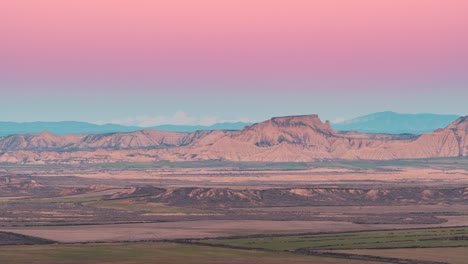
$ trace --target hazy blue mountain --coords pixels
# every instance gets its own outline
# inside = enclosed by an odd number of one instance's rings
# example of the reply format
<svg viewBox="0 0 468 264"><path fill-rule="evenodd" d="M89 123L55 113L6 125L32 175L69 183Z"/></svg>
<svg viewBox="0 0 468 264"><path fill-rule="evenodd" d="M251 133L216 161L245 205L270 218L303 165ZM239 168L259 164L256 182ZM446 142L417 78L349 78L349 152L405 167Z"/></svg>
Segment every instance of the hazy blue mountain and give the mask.
<svg viewBox="0 0 468 264"><path fill-rule="evenodd" d="M404 133L419 134L430 132L437 129L445 127L461 116L455 115L423 114L405 114L388 111L386 112L382 112L366 115L342 122L332 124L332 126L335 130L342 131L354 131L370 133L379 133L400 134Z"/></svg>
<svg viewBox="0 0 468 264"><path fill-rule="evenodd" d="M221 123L210 126L193 126L171 125L164 125L147 128L132 126L125 126L113 124L98 125L85 122L65 121L63 122L30 122L26 123L8 122L0 122L0 136L7 136L15 134L37 134L46 130L56 135L75 134L97 134L123 132L132 132L145 129L155 129L165 131L187 132L191 132L199 130L212 130L216 129L225 130L239 130L250 124L241 122L235 123Z"/></svg>
<svg viewBox="0 0 468 264"><path fill-rule="evenodd" d="M210 126L206 126L174 125L162 125L149 128L164 131L185 132L192 132L200 130L240 130L244 128L246 126L251 125L251 123L237 122L231 123L228 122L224 123L218 123Z"/></svg>
<svg viewBox="0 0 468 264"><path fill-rule="evenodd" d="M130 132L142 129L137 127L130 127L112 124L98 125L85 122L65 121L63 122L29 122L25 123L7 122L0 122L0 136L6 136L16 134L37 134L42 132L46 130L54 134L60 135L71 134L95 134L117 132Z"/></svg>

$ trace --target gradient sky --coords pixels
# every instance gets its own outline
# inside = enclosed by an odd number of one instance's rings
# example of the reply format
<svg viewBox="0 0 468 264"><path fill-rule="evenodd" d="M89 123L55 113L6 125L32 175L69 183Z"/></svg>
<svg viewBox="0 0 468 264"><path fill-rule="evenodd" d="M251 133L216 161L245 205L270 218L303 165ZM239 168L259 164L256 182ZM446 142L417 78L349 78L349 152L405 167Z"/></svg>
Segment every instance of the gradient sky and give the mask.
<svg viewBox="0 0 468 264"><path fill-rule="evenodd" d="M0 121L44 121L75 120L97 122L117 122L126 124L189 123L207 124L220 121L259 120L279 115L318 113L325 119L335 120L385 110L416 113L423 112L468 115L468 0L181 0L6 0L0 2Z"/></svg>

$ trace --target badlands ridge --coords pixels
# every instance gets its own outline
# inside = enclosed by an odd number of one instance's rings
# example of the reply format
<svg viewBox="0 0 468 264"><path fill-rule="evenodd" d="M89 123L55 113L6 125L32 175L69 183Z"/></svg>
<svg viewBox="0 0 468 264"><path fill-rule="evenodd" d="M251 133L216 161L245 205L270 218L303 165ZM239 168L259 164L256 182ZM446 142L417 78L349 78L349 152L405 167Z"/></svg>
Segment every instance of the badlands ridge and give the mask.
<svg viewBox="0 0 468 264"><path fill-rule="evenodd" d="M227 161L304 162L320 160L382 160L468 156L468 117L461 117L448 126L420 136L403 134L402 135L370 134L354 132L339 132L331 128L328 121L323 123L317 115L298 116L278 117L249 126L239 131L226 131L222 130L200 131L190 133L168 132L153 130L145 130L129 133L116 133L93 135L71 135L59 136L46 132L36 135L14 135L0 139L0 162L26 164L71 163L134 162L223 160Z"/></svg>

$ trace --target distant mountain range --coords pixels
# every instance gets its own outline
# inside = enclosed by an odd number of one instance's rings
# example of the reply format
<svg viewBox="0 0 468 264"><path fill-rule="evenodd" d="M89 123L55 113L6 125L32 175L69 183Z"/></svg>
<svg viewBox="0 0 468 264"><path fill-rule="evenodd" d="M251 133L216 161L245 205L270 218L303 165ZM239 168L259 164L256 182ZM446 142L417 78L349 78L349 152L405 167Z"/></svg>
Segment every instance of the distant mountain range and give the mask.
<svg viewBox="0 0 468 264"><path fill-rule="evenodd" d="M223 123L217 123L210 126L201 126L179 125L162 125L146 128L143 129L153 129L162 131L183 132L193 132L203 130L241 130L245 127L252 124L253 123L237 122L227 122Z"/></svg>
<svg viewBox="0 0 468 264"><path fill-rule="evenodd" d="M186 132L194 132L200 130L240 130L251 123L236 122L232 123L227 122L215 124L211 126L200 126L178 125L163 125L151 127L126 126L114 124L108 124L100 125L84 122L64 121L66 122L30 122L26 123L8 122L0 122L0 136L6 136L18 134L38 134L45 131L58 135L75 134L96 134L115 133L134 132L140 130L144 130L153 129L163 131Z"/></svg>
<svg viewBox="0 0 468 264"><path fill-rule="evenodd" d="M19 134L38 134L44 131L47 131L56 135L79 134L96 134L133 132L141 130L148 130L152 129L161 131L182 132L193 132L203 130L242 130L243 128L253 124L243 122L219 123L209 126L183 125L162 125L150 127L126 126L114 124L108 124L100 125L84 122L64 121L66 122L31 122L27 123L7 122L0 122L0 137ZM454 115L424 114L406 114L391 112L389 111L370 114L342 122L331 124L332 128L338 131L353 131L367 133L402 134L422 134L427 133L439 128L445 127L461 116Z"/></svg>
<svg viewBox="0 0 468 264"><path fill-rule="evenodd" d="M367 133L375 133L398 134L406 133L415 134L422 134L434 131L439 128L445 127L461 116L455 115L423 114L405 114L388 111L384 112L374 113L338 123L331 124L335 130L342 131L355 131Z"/></svg>

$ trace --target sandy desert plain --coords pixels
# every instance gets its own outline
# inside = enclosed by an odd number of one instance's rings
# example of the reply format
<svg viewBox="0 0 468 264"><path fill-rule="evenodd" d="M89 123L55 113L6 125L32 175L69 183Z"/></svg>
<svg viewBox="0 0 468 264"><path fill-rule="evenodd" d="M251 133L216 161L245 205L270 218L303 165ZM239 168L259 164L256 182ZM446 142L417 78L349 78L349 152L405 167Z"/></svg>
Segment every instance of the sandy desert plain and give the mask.
<svg viewBox="0 0 468 264"><path fill-rule="evenodd" d="M204 161L194 162L118 163L71 165L30 165L0 164L0 263L240 263L468 263L468 158L447 158L383 161L354 161L288 162L281 163Z"/></svg>

